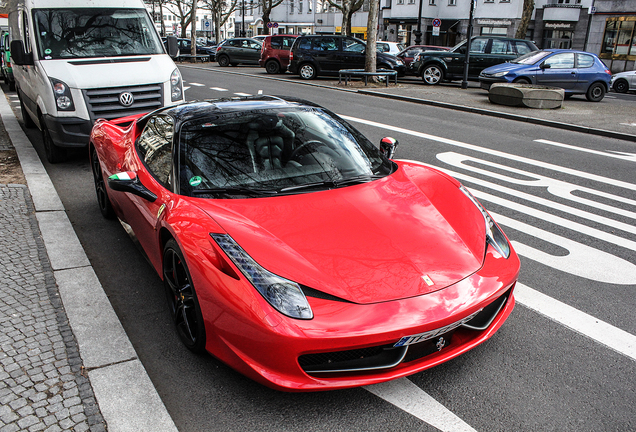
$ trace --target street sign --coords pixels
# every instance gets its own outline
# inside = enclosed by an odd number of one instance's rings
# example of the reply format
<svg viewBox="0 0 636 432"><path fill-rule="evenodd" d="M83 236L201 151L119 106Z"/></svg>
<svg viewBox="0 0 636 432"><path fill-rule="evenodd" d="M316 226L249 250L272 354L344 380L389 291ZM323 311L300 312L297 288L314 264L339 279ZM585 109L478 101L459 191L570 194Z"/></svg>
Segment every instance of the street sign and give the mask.
<svg viewBox="0 0 636 432"><path fill-rule="evenodd" d="M277 28L278 26L278 22L268 22L267 25L268 28Z"/></svg>
<svg viewBox="0 0 636 432"><path fill-rule="evenodd" d="M438 27L438 29L441 25L441 20L436 18L437 19L434 19L432 23L433 25L433 27Z"/></svg>

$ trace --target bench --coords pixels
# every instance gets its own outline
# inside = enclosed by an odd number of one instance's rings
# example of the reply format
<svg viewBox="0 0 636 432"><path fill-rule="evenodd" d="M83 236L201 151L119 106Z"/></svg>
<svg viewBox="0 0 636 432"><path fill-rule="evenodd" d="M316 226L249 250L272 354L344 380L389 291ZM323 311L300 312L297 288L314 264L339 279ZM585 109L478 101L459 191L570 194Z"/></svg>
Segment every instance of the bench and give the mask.
<svg viewBox="0 0 636 432"><path fill-rule="evenodd" d="M195 55L187 54L181 54L177 57L177 61L181 62L185 60L187 60L192 61L194 58L194 62L198 61L205 62L210 61L210 55L206 54L199 54Z"/></svg>
<svg viewBox="0 0 636 432"><path fill-rule="evenodd" d="M341 84L343 76L345 80L345 86L350 81L352 76L360 76L364 78L365 86L367 85L369 76L385 77L385 83L388 88L389 78L394 76L394 82L397 86L397 71L384 69L380 69L375 72L367 72L363 69L340 69L339 72L339 84Z"/></svg>

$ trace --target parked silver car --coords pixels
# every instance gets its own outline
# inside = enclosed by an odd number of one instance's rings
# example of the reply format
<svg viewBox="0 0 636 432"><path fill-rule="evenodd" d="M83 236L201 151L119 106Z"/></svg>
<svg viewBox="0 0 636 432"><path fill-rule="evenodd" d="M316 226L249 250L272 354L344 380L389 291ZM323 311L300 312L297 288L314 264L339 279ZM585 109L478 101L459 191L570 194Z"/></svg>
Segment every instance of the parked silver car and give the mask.
<svg viewBox="0 0 636 432"><path fill-rule="evenodd" d="M634 71L629 71L618 73L613 75L610 82L610 87L615 91L619 93L625 93L631 90L633 91L636 90L636 70Z"/></svg>

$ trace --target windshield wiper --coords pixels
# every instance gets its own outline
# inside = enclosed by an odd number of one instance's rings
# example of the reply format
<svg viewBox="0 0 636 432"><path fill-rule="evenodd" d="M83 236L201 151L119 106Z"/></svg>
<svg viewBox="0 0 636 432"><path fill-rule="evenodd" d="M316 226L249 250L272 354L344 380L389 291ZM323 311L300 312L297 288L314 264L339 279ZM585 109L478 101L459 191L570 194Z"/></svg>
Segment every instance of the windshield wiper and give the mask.
<svg viewBox="0 0 636 432"><path fill-rule="evenodd" d="M192 195L218 194L237 195L260 196L270 195L274 195L278 193L277 191L273 190L254 189L243 187L218 187L220 188L197 189L191 191Z"/></svg>
<svg viewBox="0 0 636 432"><path fill-rule="evenodd" d="M280 192L286 192L296 190L309 189L320 186L325 186L333 188L337 188L339 187L362 183L366 183L384 177L384 175L362 175L358 176L347 178L340 180L328 180L317 182L287 187L280 189Z"/></svg>

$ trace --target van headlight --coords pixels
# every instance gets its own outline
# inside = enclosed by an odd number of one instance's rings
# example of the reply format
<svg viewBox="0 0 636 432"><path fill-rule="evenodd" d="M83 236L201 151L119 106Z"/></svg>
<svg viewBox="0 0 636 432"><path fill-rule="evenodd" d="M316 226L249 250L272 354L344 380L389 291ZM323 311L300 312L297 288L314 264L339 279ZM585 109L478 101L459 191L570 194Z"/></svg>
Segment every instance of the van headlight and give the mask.
<svg viewBox="0 0 636 432"><path fill-rule="evenodd" d="M313 319L313 312L299 284L270 272L261 266L227 234L220 234L210 233L211 236L230 259L269 304L281 313L289 317L299 319Z"/></svg>
<svg viewBox="0 0 636 432"><path fill-rule="evenodd" d="M50 78L51 83L54 95L54 99L56 103L56 106L59 111L75 111L73 100L70 89L65 83L59 80L54 78Z"/></svg>
<svg viewBox="0 0 636 432"><path fill-rule="evenodd" d="M181 101L183 98L183 94L182 81L180 73L178 69L175 69L172 73L170 77L171 95L171 101L174 102Z"/></svg>
<svg viewBox="0 0 636 432"><path fill-rule="evenodd" d="M475 205L479 209L483 216L485 221L486 241L502 256L507 259L510 255L510 246L504 234L485 209L474 197L467 189L461 186L460 189Z"/></svg>

